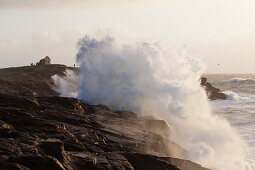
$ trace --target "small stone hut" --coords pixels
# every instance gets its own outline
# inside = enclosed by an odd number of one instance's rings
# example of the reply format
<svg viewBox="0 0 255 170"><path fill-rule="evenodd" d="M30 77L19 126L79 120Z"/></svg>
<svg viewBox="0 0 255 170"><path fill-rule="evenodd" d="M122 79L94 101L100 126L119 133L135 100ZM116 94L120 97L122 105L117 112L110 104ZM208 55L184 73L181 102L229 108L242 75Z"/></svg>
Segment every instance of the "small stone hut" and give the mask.
<svg viewBox="0 0 255 170"><path fill-rule="evenodd" d="M49 56L44 57L46 58L40 60L40 61L35 64L37 65L47 65L51 64L51 60Z"/></svg>

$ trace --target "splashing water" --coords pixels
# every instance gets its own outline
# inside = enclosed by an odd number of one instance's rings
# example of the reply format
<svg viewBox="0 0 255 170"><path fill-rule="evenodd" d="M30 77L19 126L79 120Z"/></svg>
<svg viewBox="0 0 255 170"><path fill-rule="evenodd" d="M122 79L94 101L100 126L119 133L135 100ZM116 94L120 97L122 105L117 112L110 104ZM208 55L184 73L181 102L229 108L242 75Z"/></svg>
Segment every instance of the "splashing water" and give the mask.
<svg viewBox="0 0 255 170"><path fill-rule="evenodd" d="M204 65L199 58L195 58L190 56L183 50L175 52L163 47L159 44L148 43L144 42L140 43L129 44L108 36L98 39L94 39L86 36L78 42L79 51L77 55L77 60L80 65L81 75L81 80L79 86L78 98L91 104L104 104L115 110L127 110L143 114L150 114L158 116L168 121L168 122L174 128L170 138L188 150L188 159L199 163L208 168L222 170L246 170L250 169L246 159L246 151L248 148L228 122L212 114L205 94L198 81L205 69Z"/></svg>
<svg viewBox="0 0 255 170"><path fill-rule="evenodd" d="M251 78L242 78L236 77L238 78L233 78L229 81L232 82L243 82L247 81L251 82L255 82L255 80Z"/></svg>
<svg viewBox="0 0 255 170"><path fill-rule="evenodd" d="M78 88L78 84L80 83L81 79L82 78L78 75L73 72L75 71L70 70L66 70L64 74L66 75L62 77L61 77L57 75L52 76L51 78L53 79L55 86L53 88L55 91L59 93L61 97L77 97L79 89Z"/></svg>

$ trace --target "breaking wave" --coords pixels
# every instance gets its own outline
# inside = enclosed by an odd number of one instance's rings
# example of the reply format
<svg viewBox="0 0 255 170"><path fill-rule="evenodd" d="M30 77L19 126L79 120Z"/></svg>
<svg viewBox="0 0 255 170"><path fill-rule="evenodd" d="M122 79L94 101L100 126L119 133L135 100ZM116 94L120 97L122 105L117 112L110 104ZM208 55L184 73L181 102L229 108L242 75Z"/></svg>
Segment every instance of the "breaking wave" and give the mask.
<svg viewBox="0 0 255 170"><path fill-rule="evenodd" d="M79 90L78 86L81 80L81 79L80 75L76 74L74 71L70 70L66 70L64 74L66 75L64 76L55 75L51 77L54 82L54 86L52 87L55 91L59 93L61 97L77 97Z"/></svg>
<svg viewBox="0 0 255 170"><path fill-rule="evenodd" d="M255 96L251 94L240 93L236 93L232 91L224 91L223 94L224 92L227 96L227 100L231 100L242 101L254 101L255 103Z"/></svg>
<svg viewBox="0 0 255 170"><path fill-rule="evenodd" d="M224 91L223 94L224 92L227 96L227 99L230 100L240 100L241 98L238 94L232 91Z"/></svg>
<svg viewBox="0 0 255 170"><path fill-rule="evenodd" d="M188 55L185 50L172 50L157 43L140 42L134 43L127 43L109 36L96 39L86 36L78 42L79 51L77 55L77 61L80 65L81 75L73 79L81 78L76 83L77 88L79 83L78 98L91 104L103 104L108 106L114 110L127 110L143 114L151 114L165 119L174 128L170 138L188 150L188 159L199 163L208 168L220 170L248 170L249 168L246 159L247 146L228 122L212 114L207 98L198 81L205 69L203 62L199 59ZM59 89L60 93L65 91L65 87L69 88L69 84ZM54 78L59 82L63 83L64 79ZM61 96L66 96L63 92Z"/></svg>
<svg viewBox="0 0 255 170"><path fill-rule="evenodd" d="M251 78L242 78L236 77L238 78L233 78L229 81L232 82L247 82L245 81L251 82L255 82L255 80Z"/></svg>

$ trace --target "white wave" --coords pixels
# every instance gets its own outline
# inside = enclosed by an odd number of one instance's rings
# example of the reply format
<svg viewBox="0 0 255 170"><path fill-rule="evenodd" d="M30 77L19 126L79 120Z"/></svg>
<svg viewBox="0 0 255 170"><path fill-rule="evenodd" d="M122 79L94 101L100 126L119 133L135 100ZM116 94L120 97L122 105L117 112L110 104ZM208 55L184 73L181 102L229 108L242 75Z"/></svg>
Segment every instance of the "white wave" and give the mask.
<svg viewBox="0 0 255 170"><path fill-rule="evenodd" d="M251 78L245 78L235 77L237 78L233 78L229 81L232 82L245 82L246 81L255 82L255 80Z"/></svg>
<svg viewBox="0 0 255 170"><path fill-rule="evenodd" d="M227 96L227 99L230 100L240 100L240 96L236 93L232 91L224 91L223 94L224 92Z"/></svg>
<svg viewBox="0 0 255 170"><path fill-rule="evenodd" d="M78 75L73 72L75 71L70 70L66 70L65 72L65 76L63 76L55 75L51 77L54 82L55 86L54 84L53 89L59 93L61 97L77 97L79 90L78 86L81 80L81 77Z"/></svg>
<svg viewBox="0 0 255 170"><path fill-rule="evenodd" d="M224 91L223 94L224 92L227 96L227 100L231 100L242 101L255 101L255 96L250 94L241 93L239 94L232 91Z"/></svg>
<svg viewBox="0 0 255 170"><path fill-rule="evenodd" d="M86 36L78 42L79 51L77 55L77 60L80 64L81 76L78 98L86 102L93 104L104 104L115 110L121 109L128 110L142 114L151 114L163 118L169 122L173 128L172 139L188 150L188 159L199 163L208 168L220 170L249 170L246 160L246 152L247 146L241 139L237 133L232 129L227 121L219 118L211 113L208 101L206 96L198 81L205 68L201 60L188 55L185 51L174 52L170 52L168 48L163 47L159 44L140 42L133 44L122 43L126 41L119 41L112 37L106 36L100 39L96 39Z"/></svg>

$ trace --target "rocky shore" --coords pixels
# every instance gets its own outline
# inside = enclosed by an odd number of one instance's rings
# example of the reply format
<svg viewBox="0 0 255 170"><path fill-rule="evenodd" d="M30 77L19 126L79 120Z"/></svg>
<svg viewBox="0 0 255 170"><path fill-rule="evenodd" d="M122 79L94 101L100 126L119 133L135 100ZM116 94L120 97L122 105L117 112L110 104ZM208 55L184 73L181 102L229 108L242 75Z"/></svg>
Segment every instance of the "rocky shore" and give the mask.
<svg viewBox="0 0 255 170"><path fill-rule="evenodd" d="M207 82L207 78L205 77L201 77L201 84L200 82L201 87L203 87L208 97L208 99L215 100L219 99L223 100L227 99L227 95L220 90L220 89L215 87L210 84L212 83Z"/></svg>
<svg viewBox="0 0 255 170"><path fill-rule="evenodd" d="M186 160L186 152L184 148L169 140L168 136L171 132L171 128L164 120L160 120L150 116L144 117L139 116L135 113L124 111L113 111L103 105L90 105L74 98L70 98L58 97L58 94L51 88L53 83L50 77L56 74L62 75L66 69L72 69L78 72L78 68L69 68L63 65L50 65L46 66L37 66L0 69L0 169L10 169L25 170L29 169L40 170L55 170L59 169L78 170L108 169L117 170L128 169L145 170L207 170L196 163Z"/></svg>

